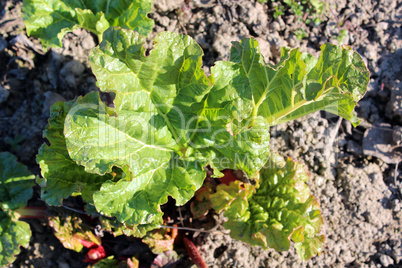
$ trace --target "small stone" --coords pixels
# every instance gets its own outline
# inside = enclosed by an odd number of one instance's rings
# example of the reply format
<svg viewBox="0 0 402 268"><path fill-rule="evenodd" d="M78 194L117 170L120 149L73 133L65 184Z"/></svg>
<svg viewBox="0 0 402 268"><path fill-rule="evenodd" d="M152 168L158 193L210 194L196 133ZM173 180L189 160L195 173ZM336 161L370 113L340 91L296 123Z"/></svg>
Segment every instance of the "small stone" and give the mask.
<svg viewBox="0 0 402 268"><path fill-rule="evenodd" d="M376 58L378 53L378 49L374 46L372 45L368 45L366 48L366 50L364 54L364 55L367 59L372 60Z"/></svg>
<svg viewBox="0 0 402 268"><path fill-rule="evenodd" d="M76 76L79 76L84 72L85 68L82 63L78 62L79 61L72 60L64 65L60 71L61 76L65 76L69 74L72 74Z"/></svg>
<svg viewBox="0 0 402 268"><path fill-rule="evenodd" d="M384 21L377 23L376 26L376 30L377 32L384 31L388 29L388 23Z"/></svg>
<svg viewBox="0 0 402 268"><path fill-rule="evenodd" d="M64 61L64 57L53 50L51 50L49 59L48 60L46 68L47 74L47 78L49 82L53 87L54 89L58 88L58 74L60 70L60 66L62 61Z"/></svg>
<svg viewBox="0 0 402 268"><path fill-rule="evenodd" d="M269 24L269 29L273 31L279 31L280 27L279 23L276 21L274 21Z"/></svg>
<svg viewBox="0 0 402 268"><path fill-rule="evenodd" d="M342 122L344 129L345 133L348 135L352 135L352 123L351 125L350 121L346 120L343 120Z"/></svg>
<svg viewBox="0 0 402 268"><path fill-rule="evenodd" d="M63 262L60 262L58 265L59 268L70 268L70 267L67 263Z"/></svg>
<svg viewBox="0 0 402 268"><path fill-rule="evenodd" d="M390 125L384 123L377 126L366 130L363 139L363 151L365 155L370 155L379 158L386 163L390 164L394 164L398 163L402 160L400 156L393 151L392 148L394 145L393 132L394 132Z"/></svg>
<svg viewBox="0 0 402 268"><path fill-rule="evenodd" d="M402 127L400 126L394 126L394 130L392 136L393 137L393 141L394 141L396 145L398 145L402 144Z"/></svg>
<svg viewBox="0 0 402 268"><path fill-rule="evenodd" d="M264 58L265 62L269 62L269 61L272 56L270 49L270 43L266 40L262 38L257 38L257 40L259 43L260 47L260 51Z"/></svg>
<svg viewBox="0 0 402 268"><path fill-rule="evenodd" d="M389 266L394 264L394 260L388 255L384 254L382 254L379 259L380 259L380 261L384 267L389 267Z"/></svg>
<svg viewBox="0 0 402 268"><path fill-rule="evenodd" d="M398 199L394 199L393 202L393 208L394 212L398 212L401 211L401 204L399 200Z"/></svg>
<svg viewBox="0 0 402 268"><path fill-rule="evenodd" d="M325 27L326 34L330 37L335 37L339 35L339 28L337 26L337 22L335 21L329 21L327 24L326 29Z"/></svg>
<svg viewBox="0 0 402 268"><path fill-rule="evenodd" d="M362 149L360 145L355 141L353 140L349 140L347 146L347 152L358 156L362 154Z"/></svg>
<svg viewBox="0 0 402 268"><path fill-rule="evenodd" d="M48 91L43 94L45 98L43 105L42 112L44 114L49 114L50 108L53 104L59 101L66 101L65 98L57 93L49 91Z"/></svg>
<svg viewBox="0 0 402 268"><path fill-rule="evenodd" d="M387 109L396 117L402 118L402 82L401 82L398 80L396 80L396 85L392 87L390 99L387 106Z"/></svg>
<svg viewBox="0 0 402 268"><path fill-rule="evenodd" d="M288 45L289 47L293 47L297 46L298 41L296 36L293 34L289 34L289 37L287 39Z"/></svg>
<svg viewBox="0 0 402 268"><path fill-rule="evenodd" d="M161 16L159 19L159 22L162 26L167 27L169 26L170 20L169 18L165 16Z"/></svg>
<svg viewBox="0 0 402 268"><path fill-rule="evenodd" d="M96 85L96 78L92 76L91 76L87 78L86 81L89 85L90 84Z"/></svg>
<svg viewBox="0 0 402 268"><path fill-rule="evenodd" d="M402 260L402 247L400 246L398 247L394 247L395 256L397 264L398 262L399 264ZM399 211L399 213L402 213L402 211Z"/></svg>
<svg viewBox="0 0 402 268"><path fill-rule="evenodd" d="M293 24L296 20L296 17L293 15L289 15L285 17L287 18L286 20L286 24L288 25L292 25L292 22Z"/></svg>
<svg viewBox="0 0 402 268"><path fill-rule="evenodd" d="M352 138L357 141L360 141L362 139L363 135L361 132L355 130L354 132L353 130Z"/></svg>
<svg viewBox="0 0 402 268"><path fill-rule="evenodd" d="M91 49L95 47L96 46L95 42L93 38L90 34L88 34L82 39L81 44L83 48L89 50L87 49Z"/></svg>
<svg viewBox="0 0 402 268"><path fill-rule="evenodd" d="M373 105L370 99L366 99L368 100L363 100L359 101L357 108L357 110L359 117L362 117L368 120L371 113L371 108Z"/></svg>
<svg viewBox="0 0 402 268"><path fill-rule="evenodd" d="M73 74L69 74L64 77L64 81L69 88L75 88L76 86L76 79L74 75Z"/></svg>
<svg viewBox="0 0 402 268"><path fill-rule="evenodd" d="M158 9L163 12L168 12L181 8L181 6L185 3L184 0L158 0L154 2L154 5L157 10Z"/></svg>
<svg viewBox="0 0 402 268"><path fill-rule="evenodd" d="M338 138L338 146L341 147L345 146L348 142L345 137L347 136L343 133L339 135Z"/></svg>

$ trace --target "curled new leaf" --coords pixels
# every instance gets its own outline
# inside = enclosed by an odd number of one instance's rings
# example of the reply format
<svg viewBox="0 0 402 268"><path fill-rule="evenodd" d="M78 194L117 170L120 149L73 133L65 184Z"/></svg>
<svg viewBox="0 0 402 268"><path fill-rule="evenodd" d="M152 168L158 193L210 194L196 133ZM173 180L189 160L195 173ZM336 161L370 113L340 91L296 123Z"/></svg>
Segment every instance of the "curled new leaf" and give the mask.
<svg viewBox="0 0 402 268"><path fill-rule="evenodd" d="M142 239L143 242L148 245L151 250L154 254L159 254L164 252L167 251L173 250L174 242L177 235L177 229L171 229L161 228L163 229L156 230L152 232L148 232L146 236Z"/></svg>
<svg viewBox="0 0 402 268"><path fill-rule="evenodd" d="M104 31L111 26L118 26L136 31L143 35L147 35L150 31L153 25L153 21L146 16L152 9L152 0L98 0L94 1L88 0L76 0L72 1L60 0L43 1L39 0L24 0L23 6L24 18L28 34L40 38L44 47L62 47L61 40L66 33L79 28L85 29L97 34L100 40Z"/></svg>
<svg viewBox="0 0 402 268"><path fill-rule="evenodd" d="M92 232L89 227L84 224L80 218L73 216L68 216L65 218L54 217L49 219L49 225L53 228L55 236L58 238L65 248L73 250L79 252L83 249L83 245L82 241L87 241L99 245L100 243L100 238L96 237Z"/></svg>
<svg viewBox="0 0 402 268"><path fill-rule="evenodd" d="M213 206L218 211L225 210L224 215L229 219L224 223L224 227L231 230L231 236L242 241L265 248L273 248L278 251L289 250L290 240L294 241L299 257L303 260L309 259L322 251L324 242L324 236L320 234L323 222L317 201L310 194L305 182L309 177L301 164L288 159L285 162L281 156L272 155L266 166L260 172L260 186L255 189L251 185L236 181L230 183L230 185L222 184L217 187L217 192L210 196Z"/></svg>

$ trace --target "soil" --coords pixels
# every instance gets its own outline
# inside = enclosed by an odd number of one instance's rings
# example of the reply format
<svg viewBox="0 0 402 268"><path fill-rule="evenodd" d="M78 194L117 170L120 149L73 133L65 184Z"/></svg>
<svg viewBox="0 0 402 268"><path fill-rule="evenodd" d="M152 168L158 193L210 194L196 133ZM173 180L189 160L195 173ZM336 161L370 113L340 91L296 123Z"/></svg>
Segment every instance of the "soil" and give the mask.
<svg viewBox="0 0 402 268"><path fill-rule="evenodd" d="M363 122L356 129L347 121L327 113L319 112L293 122L273 127L271 131L271 147L283 154L306 164L312 177L309 183L312 192L320 203L325 222L326 246L322 254L306 262L300 261L292 248L287 252L277 252L249 246L221 233L197 233L195 241L208 267L391 267L402 266L402 192L402 81L402 3L394 0L369 1L365 0L347 0L333 1L321 17L321 24L307 23L287 9L281 17L274 18L276 2L261 3L256 0L154 0L154 9L150 16L155 22L154 30L147 39L151 40L160 31L170 31L191 35L205 51L203 62L207 74L216 60L228 60L231 43L245 37L254 37L259 41L261 50L267 62L278 62L281 46L300 47L301 51L319 56L319 46L327 42L348 44L364 58L371 74L368 92L356 109ZM67 100L97 89L94 78L87 61L88 52L98 41L84 29L67 34L63 42L65 48L43 52L39 40L26 36L21 14L22 1L7 0L0 3L0 151L10 151L35 174L39 175L40 171L34 157L43 142L42 131L46 127L50 106L56 101ZM28 248L23 248L17 259L10 267L84 267L88 265L82 262L84 254L65 249L43 220L29 220L33 234ZM36 193L29 205L42 205L36 188ZM222 217L215 216L215 228L222 231ZM188 257L184 257L181 266L189 266ZM203 228L211 225L200 223Z"/></svg>

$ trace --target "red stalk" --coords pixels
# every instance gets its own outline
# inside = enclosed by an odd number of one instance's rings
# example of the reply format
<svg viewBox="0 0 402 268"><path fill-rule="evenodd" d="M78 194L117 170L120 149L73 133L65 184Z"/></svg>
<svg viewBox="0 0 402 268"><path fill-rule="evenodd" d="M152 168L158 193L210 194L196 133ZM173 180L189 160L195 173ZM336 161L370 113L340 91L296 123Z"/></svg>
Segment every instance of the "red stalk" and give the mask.
<svg viewBox="0 0 402 268"><path fill-rule="evenodd" d="M96 243L84 240L80 240L81 244L85 247L89 249L88 253L87 253L83 262L88 262L94 264L103 259L107 257L106 254L104 247L101 245L97 245Z"/></svg>
<svg viewBox="0 0 402 268"><path fill-rule="evenodd" d="M183 237L183 243L184 243L187 254L188 254L194 263L198 268L208 268L198 251L196 247L192 241L184 236Z"/></svg>

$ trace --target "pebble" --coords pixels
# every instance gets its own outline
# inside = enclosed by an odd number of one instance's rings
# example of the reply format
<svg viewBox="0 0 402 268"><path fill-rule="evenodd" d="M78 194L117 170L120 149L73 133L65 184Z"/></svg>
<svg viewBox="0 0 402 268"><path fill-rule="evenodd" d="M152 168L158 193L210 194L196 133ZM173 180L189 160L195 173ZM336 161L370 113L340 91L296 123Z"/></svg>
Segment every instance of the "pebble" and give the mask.
<svg viewBox="0 0 402 268"><path fill-rule="evenodd" d="M345 133L348 135L352 135L352 123L351 125L350 121L346 120L343 120L342 122L344 129Z"/></svg>
<svg viewBox="0 0 402 268"><path fill-rule="evenodd" d="M169 23L170 23L170 19L169 18L165 16L161 16L159 19L159 22L162 26L167 27L168 27Z"/></svg>
<svg viewBox="0 0 402 268"><path fill-rule="evenodd" d="M89 33L88 35L87 35L82 39L81 44L84 49L91 49L95 47L96 45L93 38Z"/></svg>
<svg viewBox="0 0 402 268"><path fill-rule="evenodd" d="M160 0L155 2L155 8L159 9L160 11L165 12L173 11L173 10L181 8L185 2L184 0Z"/></svg>
<svg viewBox="0 0 402 268"><path fill-rule="evenodd" d="M366 50L364 54L364 55L367 59L372 60L376 58L377 57L378 49L377 47L376 49L376 47L372 45L368 45L366 48Z"/></svg>
<svg viewBox="0 0 402 268"><path fill-rule="evenodd" d="M388 107L386 107L392 111L394 116L401 117L402 119L402 82L398 80L396 80L391 90L391 94L390 99L387 105L388 105Z"/></svg>
<svg viewBox="0 0 402 268"><path fill-rule="evenodd" d="M280 30L280 26L278 22L276 21L274 21L269 24L269 29L273 31L278 31Z"/></svg>
<svg viewBox="0 0 402 268"><path fill-rule="evenodd" d="M393 135L392 135L394 143L397 145L398 145L402 144L402 127L400 126L394 126L394 128Z"/></svg>
<svg viewBox="0 0 402 268"><path fill-rule="evenodd" d="M59 268L70 268L70 267L67 263L63 262L60 262L58 265Z"/></svg>
<svg viewBox="0 0 402 268"><path fill-rule="evenodd" d="M79 61L72 60L65 64L60 71L60 74L63 76L70 74L72 74L76 76L79 76L84 72L85 68L82 63L78 62Z"/></svg>
<svg viewBox="0 0 402 268"><path fill-rule="evenodd" d="M58 89L58 75L60 68L61 62L63 61L64 57L56 52L52 50L48 59L46 71L47 71L47 81L52 85L54 89Z"/></svg>
<svg viewBox="0 0 402 268"><path fill-rule="evenodd" d="M368 119L371 113L371 108L373 105L373 104L370 99L366 99L368 100L363 100L359 101L357 109L358 109L359 115L361 117L365 117L363 118Z"/></svg>
<svg viewBox="0 0 402 268"><path fill-rule="evenodd" d="M389 255L383 254L380 257L380 261L384 267L389 267L389 266L394 264L394 261Z"/></svg>
<svg viewBox="0 0 402 268"><path fill-rule="evenodd" d="M352 154L357 155L357 156L362 154L362 149L360 145L355 141L353 140L349 140L347 146L347 152Z"/></svg>
<svg viewBox="0 0 402 268"><path fill-rule="evenodd" d="M49 114L50 108L53 104L59 101L66 101L66 99L62 96L57 93L49 91L48 91L43 94L45 98L45 99L43 103L42 113L45 114Z"/></svg>

